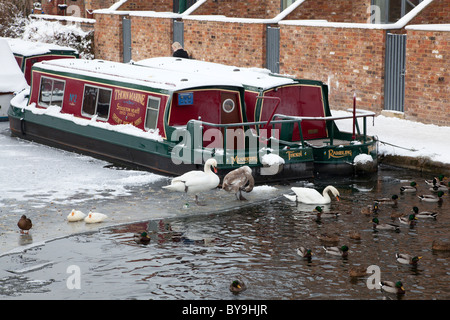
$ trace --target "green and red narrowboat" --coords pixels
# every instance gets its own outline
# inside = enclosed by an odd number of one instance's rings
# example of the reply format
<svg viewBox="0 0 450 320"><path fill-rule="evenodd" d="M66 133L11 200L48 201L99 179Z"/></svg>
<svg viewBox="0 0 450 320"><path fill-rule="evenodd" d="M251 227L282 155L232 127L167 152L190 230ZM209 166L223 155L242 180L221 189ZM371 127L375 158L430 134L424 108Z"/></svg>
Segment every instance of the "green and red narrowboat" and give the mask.
<svg viewBox="0 0 450 320"><path fill-rule="evenodd" d="M30 92L22 92L12 99L8 113L12 135L46 144L91 155L118 163L171 175L178 175L190 170L202 168L205 161L212 157L216 158L220 176L224 175L231 170L244 165L252 167L256 182L269 182L290 179L313 178L313 154L312 147L279 139L276 129L267 130L267 121L248 121L244 101L245 90L241 83L221 78L100 60L62 59L36 63L33 67ZM272 126L288 126L294 131L294 124L300 124L298 119L272 120Z"/></svg>
<svg viewBox="0 0 450 320"><path fill-rule="evenodd" d="M195 60L169 57L157 57L134 62L138 65L168 70L181 70L195 74L213 74L217 77L240 82L245 87L245 98L246 114L248 121L255 121L272 122L276 120L297 120L297 122L281 123L274 123L273 127L279 130L280 140L289 142L290 146L301 145L313 148L315 176L322 173L342 175L346 175L363 172L372 172L377 170L377 138L366 135L366 117L374 117L374 112L356 112L350 117L332 117L328 100L328 87L322 81L297 79L291 77L272 74L269 70L257 68L242 68L215 63ZM354 127L358 132L347 133L339 130L336 121L350 118L354 118ZM363 132L360 131L356 118L363 118Z"/></svg>
<svg viewBox="0 0 450 320"><path fill-rule="evenodd" d="M25 76L27 83L30 84L31 80L31 71L34 63L48 60L74 58L79 58L79 54L77 50L69 47L54 44L30 41L12 38L3 38L7 40L18 64Z"/></svg>

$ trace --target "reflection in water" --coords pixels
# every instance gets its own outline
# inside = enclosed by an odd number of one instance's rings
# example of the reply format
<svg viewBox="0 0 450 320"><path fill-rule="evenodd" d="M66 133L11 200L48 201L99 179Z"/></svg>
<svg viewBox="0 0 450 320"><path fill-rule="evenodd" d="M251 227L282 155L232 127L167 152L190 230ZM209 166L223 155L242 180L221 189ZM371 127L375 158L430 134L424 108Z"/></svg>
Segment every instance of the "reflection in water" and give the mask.
<svg viewBox="0 0 450 320"><path fill-rule="evenodd" d="M117 226L55 240L18 254L0 256L0 294L1 298L92 299L338 299L450 299L450 252L432 250L433 240L449 241L449 220L450 196L446 193L442 204L421 202L415 193L400 194L398 188L407 181L425 179L418 174L384 167L376 179L365 181L320 181L314 186L320 190L332 182L340 191L342 200L323 207L323 212L339 212L338 217L317 219L314 205L297 204L282 197L260 204L224 212L161 219ZM363 274L369 266L378 267L382 281L401 281L406 291L404 296L367 288L367 279L373 273ZM399 195L398 204L380 202L376 216L381 223L396 223L401 231L373 230L373 214L365 215L360 211L375 199L390 198L394 193ZM401 224L395 213L410 214L413 206L438 212L438 219L418 219L416 226ZM71 290L66 287L69 265L77 265L80 269L81 290ZM396 253L405 253L422 257L417 265L407 265L396 262ZM239 278L248 285L246 290L235 297L229 290L230 282ZM349 247L348 257L344 258L326 253L323 246ZM151 240L147 246L134 241L133 234L147 230ZM305 259L297 254L298 247L312 249L312 259Z"/></svg>

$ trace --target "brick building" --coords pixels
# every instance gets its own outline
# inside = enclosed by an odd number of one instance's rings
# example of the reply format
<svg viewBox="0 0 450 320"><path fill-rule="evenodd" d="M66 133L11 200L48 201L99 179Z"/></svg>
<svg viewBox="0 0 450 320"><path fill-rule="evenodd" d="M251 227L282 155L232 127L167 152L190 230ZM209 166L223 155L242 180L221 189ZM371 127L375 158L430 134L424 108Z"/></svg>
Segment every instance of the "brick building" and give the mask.
<svg viewBox="0 0 450 320"><path fill-rule="evenodd" d="M330 95L330 104L333 109L346 109L351 106L353 93L357 93L357 107L377 112L393 112L408 119L441 125L450 126L449 67L450 28L450 0L290 0L206 0L190 1L187 10L178 14L180 1L148 0L129 0L120 2L116 10L94 10L95 26L95 50L96 58L118 61L123 61L126 52L134 61L150 57L171 55L171 43L178 39L196 59L224 63L238 66L267 67L273 71L298 77L321 80L329 85ZM389 43L398 36L406 37L405 51L397 58ZM393 75L392 68L401 60L405 64ZM442 24L425 30L413 25L431 25ZM123 45L128 36L131 49ZM391 89L391 85L401 81L401 86ZM393 92L394 106L389 104ZM91 6L102 1L91 0ZM129 25L129 29L124 29L124 20ZM109 8L110 3L105 3L102 8Z"/></svg>

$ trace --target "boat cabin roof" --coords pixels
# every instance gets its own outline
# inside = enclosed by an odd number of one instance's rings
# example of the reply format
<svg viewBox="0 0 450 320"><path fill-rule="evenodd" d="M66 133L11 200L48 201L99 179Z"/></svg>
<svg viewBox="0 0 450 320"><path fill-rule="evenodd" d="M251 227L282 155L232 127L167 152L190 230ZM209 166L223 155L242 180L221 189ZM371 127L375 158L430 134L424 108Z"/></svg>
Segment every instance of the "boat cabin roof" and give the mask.
<svg viewBox="0 0 450 320"><path fill-rule="evenodd" d="M47 43L37 42L14 38L2 38L7 41L12 50L14 54L25 56L42 55L42 54L57 53L65 52L68 54L78 54L77 50L70 47Z"/></svg>
<svg viewBox="0 0 450 320"><path fill-rule="evenodd" d="M164 70L117 62L98 60L70 59L59 59L57 60L45 61L35 64L35 67L56 72L75 74L92 77L99 78L103 80L117 81L164 90L175 91L208 86L225 86L242 87L242 84L236 81L200 74L187 73L174 70Z"/></svg>
<svg viewBox="0 0 450 320"><path fill-rule="evenodd" d="M159 57L155 58L151 58L138 61L134 64L155 68L158 68L168 70L181 70L195 74L216 74L225 79L234 80L238 79L244 85L265 90L268 89L285 85L298 83L298 80L284 76L277 76L271 73L270 70L261 68L245 68L232 66L216 63L190 59L186 59L171 57Z"/></svg>

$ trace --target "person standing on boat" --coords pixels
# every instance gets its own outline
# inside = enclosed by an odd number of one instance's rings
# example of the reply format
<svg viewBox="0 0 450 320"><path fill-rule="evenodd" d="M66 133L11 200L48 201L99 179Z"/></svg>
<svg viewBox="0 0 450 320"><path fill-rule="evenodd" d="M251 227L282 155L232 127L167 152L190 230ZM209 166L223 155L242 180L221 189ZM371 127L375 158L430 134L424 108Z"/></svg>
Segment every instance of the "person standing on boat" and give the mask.
<svg viewBox="0 0 450 320"><path fill-rule="evenodd" d="M173 57L176 57L189 59L189 56L187 51L183 49L183 48L179 42L174 42L172 45L173 53Z"/></svg>

